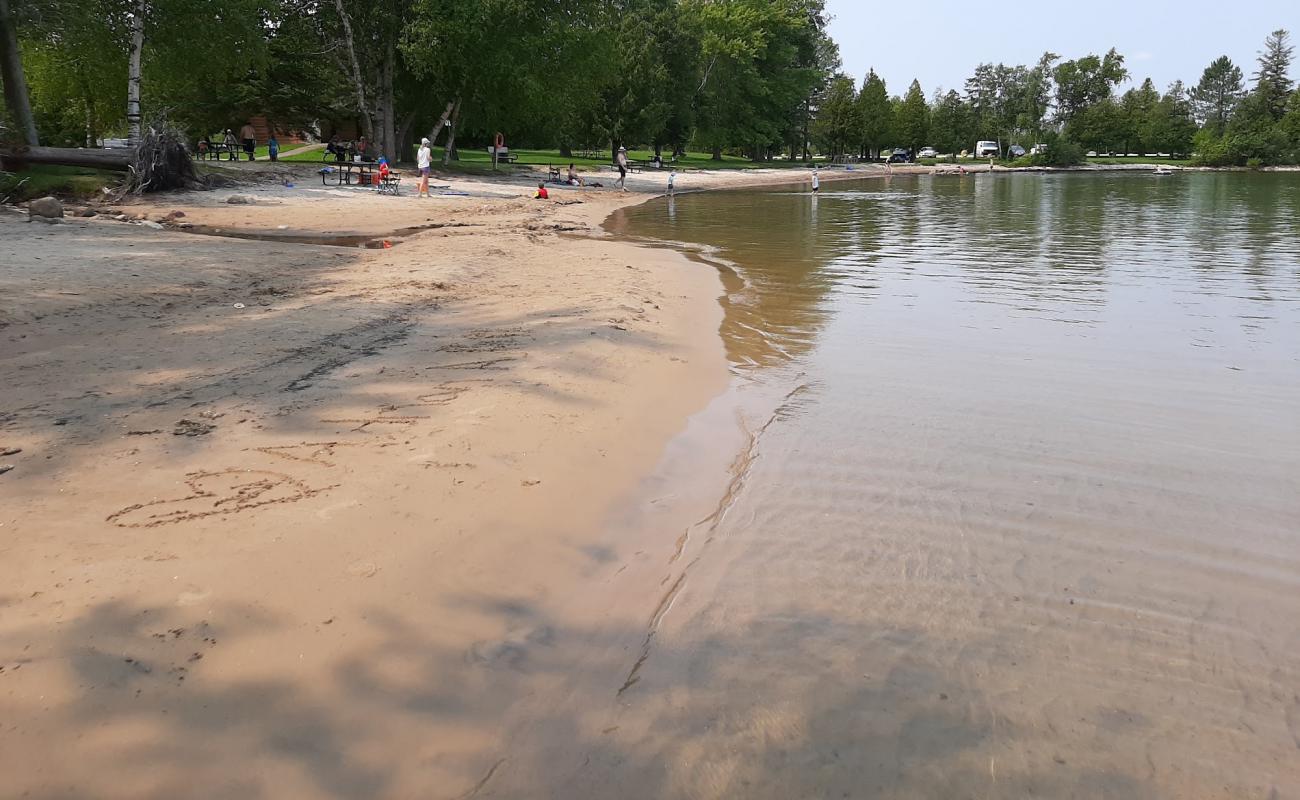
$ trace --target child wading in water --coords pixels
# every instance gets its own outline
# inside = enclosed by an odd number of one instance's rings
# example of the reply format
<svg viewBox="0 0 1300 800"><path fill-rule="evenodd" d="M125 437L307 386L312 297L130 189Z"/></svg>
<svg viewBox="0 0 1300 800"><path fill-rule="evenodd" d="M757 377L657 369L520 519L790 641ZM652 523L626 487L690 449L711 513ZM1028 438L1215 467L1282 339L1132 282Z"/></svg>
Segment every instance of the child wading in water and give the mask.
<svg viewBox="0 0 1300 800"><path fill-rule="evenodd" d="M820 181L818 169L814 169L811 176L812 184L812 193L818 193L820 188Z"/></svg>
<svg viewBox="0 0 1300 800"><path fill-rule="evenodd" d="M673 196L675 192L675 184L676 172L674 168L669 174L667 182L667 190L669 196Z"/></svg>

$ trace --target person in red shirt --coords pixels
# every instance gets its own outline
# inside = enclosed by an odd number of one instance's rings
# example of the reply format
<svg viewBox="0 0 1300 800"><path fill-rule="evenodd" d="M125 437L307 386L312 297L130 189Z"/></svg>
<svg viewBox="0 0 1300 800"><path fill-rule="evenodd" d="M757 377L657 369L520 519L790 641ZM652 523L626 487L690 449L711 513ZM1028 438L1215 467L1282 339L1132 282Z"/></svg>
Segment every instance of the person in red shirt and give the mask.
<svg viewBox="0 0 1300 800"><path fill-rule="evenodd" d="M543 182L539 182L537 191L533 199L549 199L549 194Z"/></svg>

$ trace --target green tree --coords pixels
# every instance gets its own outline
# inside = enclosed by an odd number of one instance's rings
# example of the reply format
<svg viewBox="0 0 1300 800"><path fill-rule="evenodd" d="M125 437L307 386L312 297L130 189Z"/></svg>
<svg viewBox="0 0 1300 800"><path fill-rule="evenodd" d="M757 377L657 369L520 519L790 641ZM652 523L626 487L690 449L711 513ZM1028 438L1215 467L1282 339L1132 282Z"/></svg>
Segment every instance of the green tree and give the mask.
<svg viewBox="0 0 1300 800"><path fill-rule="evenodd" d="M1210 128L1215 136L1221 136L1226 128L1233 111L1243 94L1242 71L1225 55L1214 60L1204 71L1198 84L1190 93L1196 115L1204 125Z"/></svg>
<svg viewBox="0 0 1300 800"><path fill-rule="evenodd" d="M956 154L971 147L976 135L972 129L970 109L958 92L951 90L943 94L936 94L931 108L930 144L943 153Z"/></svg>
<svg viewBox="0 0 1300 800"><path fill-rule="evenodd" d="M820 74L816 43L824 31L825 19L820 2L773 2L769 0L733 0L721 3L710 0L682 0L681 11L699 30L702 79L696 95L696 141L720 160L724 148L738 148L756 159L766 158L786 141L798 119L799 111L825 78Z"/></svg>
<svg viewBox="0 0 1300 800"><path fill-rule="evenodd" d="M1062 62L1053 68L1053 75L1056 85L1057 120L1068 127L1078 115L1088 108L1112 97L1113 88L1129 76L1124 66L1124 57L1112 48L1105 56L1099 57L1093 54L1074 60Z"/></svg>
<svg viewBox="0 0 1300 800"><path fill-rule="evenodd" d="M833 157L857 150L860 137L860 127L854 82L850 77L840 75L833 80L820 105L812 133L824 152Z"/></svg>
<svg viewBox="0 0 1300 800"><path fill-rule="evenodd" d="M1067 129L1068 136L1088 150L1100 152L1112 152L1120 149L1127 134L1126 118L1122 107L1111 98L1106 98L1098 102L1085 106L1075 114L1070 125Z"/></svg>
<svg viewBox="0 0 1300 800"><path fill-rule="evenodd" d="M914 152L926 143L930 125L929 108L918 80L914 79L897 109L894 120L894 138L896 142L909 148Z"/></svg>
<svg viewBox="0 0 1300 800"><path fill-rule="evenodd" d="M892 109L885 82L871 68L865 78L857 99L860 130L859 138L862 154L868 158L878 158L882 148L889 144L893 131Z"/></svg>
<svg viewBox="0 0 1300 800"><path fill-rule="evenodd" d="M967 96L975 118L976 135L995 139L1001 147L1020 135L1029 134L1036 136L1041 129L1048 99L1047 84L1048 80L1047 72L1055 55L1047 52L1033 70L1022 65L980 64L965 85Z"/></svg>
<svg viewBox="0 0 1300 800"><path fill-rule="evenodd" d="M1300 163L1300 88L1292 93L1288 106L1288 110L1278 126L1286 143L1285 161L1293 164Z"/></svg>
<svg viewBox="0 0 1300 800"><path fill-rule="evenodd" d="M1280 29L1271 33L1266 39L1265 46L1258 59L1259 68L1253 76L1256 82L1255 90L1260 96L1263 106L1274 120L1279 120L1286 112L1293 84L1289 74L1294 48L1289 43L1289 31Z"/></svg>
<svg viewBox="0 0 1300 800"><path fill-rule="evenodd" d="M1109 142L1108 146L1117 144L1124 153L1135 153L1145 154L1151 146L1145 137L1146 126L1160 100L1160 95L1149 77L1139 87L1126 91L1120 101L1120 112L1117 129L1118 139L1114 142Z"/></svg>
<svg viewBox="0 0 1300 800"><path fill-rule="evenodd" d="M1141 135L1147 148L1157 153L1166 153L1175 158L1184 156L1191 152L1194 137L1197 130L1191 103L1181 82L1175 82L1151 109L1143 123Z"/></svg>
<svg viewBox="0 0 1300 800"><path fill-rule="evenodd" d="M1266 165L1281 163L1289 148L1283 128L1274 117L1270 98L1265 92L1253 91L1241 101L1223 137L1228 163L1240 165L1254 162Z"/></svg>

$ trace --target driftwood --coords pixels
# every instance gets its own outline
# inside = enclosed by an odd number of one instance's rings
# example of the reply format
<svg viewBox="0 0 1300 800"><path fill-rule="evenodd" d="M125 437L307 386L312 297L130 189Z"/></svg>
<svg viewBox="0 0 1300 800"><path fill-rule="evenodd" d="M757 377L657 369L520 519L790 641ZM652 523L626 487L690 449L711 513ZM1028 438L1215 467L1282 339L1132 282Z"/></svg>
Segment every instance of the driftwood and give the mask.
<svg viewBox="0 0 1300 800"><path fill-rule="evenodd" d="M128 149L97 150L93 149L18 146L0 150L0 159L6 169L17 170L28 164L47 164L123 171L127 174L118 194L137 194L185 188L206 188L205 180L198 175L184 138L164 120L160 119L146 129L135 147Z"/></svg>
<svg viewBox="0 0 1300 800"><path fill-rule="evenodd" d="M180 132L170 126L165 119L159 119L149 126L143 133L135 147L130 152L127 179L121 189L122 193L137 194L185 188L201 188L205 185L198 175L184 138Z"/></svg>

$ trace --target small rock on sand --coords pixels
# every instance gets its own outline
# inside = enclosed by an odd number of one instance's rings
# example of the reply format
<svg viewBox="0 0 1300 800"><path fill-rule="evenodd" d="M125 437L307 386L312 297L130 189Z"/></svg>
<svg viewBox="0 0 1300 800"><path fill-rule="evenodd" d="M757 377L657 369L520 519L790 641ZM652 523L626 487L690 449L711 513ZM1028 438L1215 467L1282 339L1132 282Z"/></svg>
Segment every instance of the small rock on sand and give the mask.
<svg viewBox="0 0 1300 800"><path fill-rule="evenodd" d="M13 465L5 464L0 464L0 474L3 474L14 469Z"/></svg>
<svg viewBox="0 0 1300 800"><path fill-rule="evenodd" d="M245 195L231 195L224 201L228 204L253 204L254 200L251 196Z"/></svg>
<svg viewBox="0 0 1300 800"><path fill-rule="evenodd" d="M182 419L177 422L173 431L173 435L194 437L208 434L217 428L214 424L199 422L188 419Z"/></svg>
<svg viewBox="0 0 1300 800"><path fill-rule="evenodd" d="M63 203L53 196L48 196L30 201L28 208L29 212L29 220L37 218L54 219L60 219L64 217Z"/></svg>
<svg viewBox="0 0 1300 800"><path fill-rule="evenodd" d="M165 227L162 224L149 220L144 220L139 223L144 227L161 230Z"/></svg>

